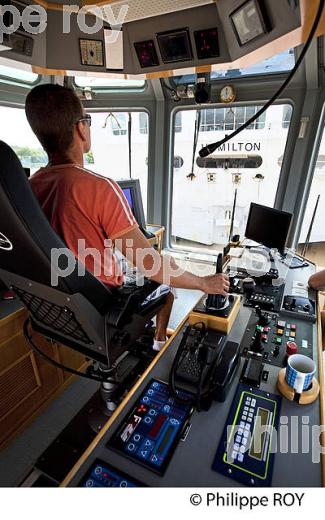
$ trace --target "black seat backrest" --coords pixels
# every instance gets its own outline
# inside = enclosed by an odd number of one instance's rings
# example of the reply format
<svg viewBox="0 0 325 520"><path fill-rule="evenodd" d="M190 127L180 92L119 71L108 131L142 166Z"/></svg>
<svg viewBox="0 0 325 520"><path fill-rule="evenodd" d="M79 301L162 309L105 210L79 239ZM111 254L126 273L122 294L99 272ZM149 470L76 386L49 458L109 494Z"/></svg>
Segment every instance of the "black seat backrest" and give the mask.
<svg viewBox="0 0 325 520"><path fill-rule="evenodd" d="M49 223L31 189L29 182L18 158L12 149L0 140L0 269L18 275L27 279L47 286L51 286L51 249L56 248L67 248L63 242L54 231ZM78 275L78 262L76 262L73 272L65 277L59 277L57 289L68 294L81 294L94 306L99 313L104 314L109 306L111 298L111 293L103 284L87 271L84 276ZM66 262L66 258L62 257L62 262ZM62 263L61 268L67 267Z"/></svg>

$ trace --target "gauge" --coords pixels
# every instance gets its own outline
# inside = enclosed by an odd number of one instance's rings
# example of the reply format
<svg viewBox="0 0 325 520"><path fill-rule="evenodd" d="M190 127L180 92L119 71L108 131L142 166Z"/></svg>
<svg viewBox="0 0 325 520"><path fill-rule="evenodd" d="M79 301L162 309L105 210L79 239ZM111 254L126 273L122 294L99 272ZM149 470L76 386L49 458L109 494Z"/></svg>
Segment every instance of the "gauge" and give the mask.
<svg viewBox="0 0 325 520"><path fill-rule="evenodd" d="M236 98L236 93L234 87L230 85L227 85L223 87L220 92L220 101L223 103L229 103L233 102Z"/></svg>

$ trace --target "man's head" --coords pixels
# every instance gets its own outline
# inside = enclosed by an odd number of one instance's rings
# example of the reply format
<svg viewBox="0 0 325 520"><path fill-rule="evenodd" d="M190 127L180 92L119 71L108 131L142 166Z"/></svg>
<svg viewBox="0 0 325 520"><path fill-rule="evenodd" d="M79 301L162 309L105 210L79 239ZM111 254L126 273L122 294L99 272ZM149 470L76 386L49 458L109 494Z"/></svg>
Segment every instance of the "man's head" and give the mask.
<svg viewBox="0 0 325 520"><path fill-rule="evenodd" d="M55 84L44 84L33 88L26 98L26 103L25 108L28 121L33 131L49 156L65 156L72 151L84 153L88 152L90 148L90 123L86 116L85 112L80 100L72 89Z"/></svg>

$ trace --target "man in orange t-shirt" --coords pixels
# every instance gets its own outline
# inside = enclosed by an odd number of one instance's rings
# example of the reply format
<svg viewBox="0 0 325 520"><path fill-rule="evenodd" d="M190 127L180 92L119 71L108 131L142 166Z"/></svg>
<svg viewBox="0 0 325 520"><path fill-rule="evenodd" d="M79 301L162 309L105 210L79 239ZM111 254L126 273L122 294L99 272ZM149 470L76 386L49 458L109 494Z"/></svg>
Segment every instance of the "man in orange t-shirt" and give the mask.
<svg viewBox="0 0 325 520"><path fill-rule="evenodd" d="M91 142L90 134L91 116L85 112L81 102L72 89L52 84L37 85L28 95L26 101L26 115L31 127L48 155L48 165L31 177L31 186L43 210L54 229L80 261L105 284L111 287L120 287L123 283L123 275L114 252L115 244L127 258L149 278L163 284L178 288L198 289L211 294L221 294L226 296L229 289L229 281L227 275L221 274L200 277L185 271L180 271L172 257L162 257L150 244L138 227L127 201L117 183L112 180L96 174L84 168L84 154L90 150ZM159 351L166 339L166 331L174 298L170 292L164 308L157 315L156 331L154 349Z"/></svg>

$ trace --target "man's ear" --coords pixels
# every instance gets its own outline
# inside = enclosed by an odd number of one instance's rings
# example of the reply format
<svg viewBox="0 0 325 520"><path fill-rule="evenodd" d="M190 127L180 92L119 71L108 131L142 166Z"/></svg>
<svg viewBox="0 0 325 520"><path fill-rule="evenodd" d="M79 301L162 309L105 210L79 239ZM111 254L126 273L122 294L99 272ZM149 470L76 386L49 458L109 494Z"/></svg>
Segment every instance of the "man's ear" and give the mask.
<svg viewBox="0 0 325 520"><path fill-rule="evenodd" d="M79 121L81 122L77 122L75 126L75 132L77 132L77 135L79 139L83 142L85 142L87 139L87 131L86 126L83 122Z"/></svg>

